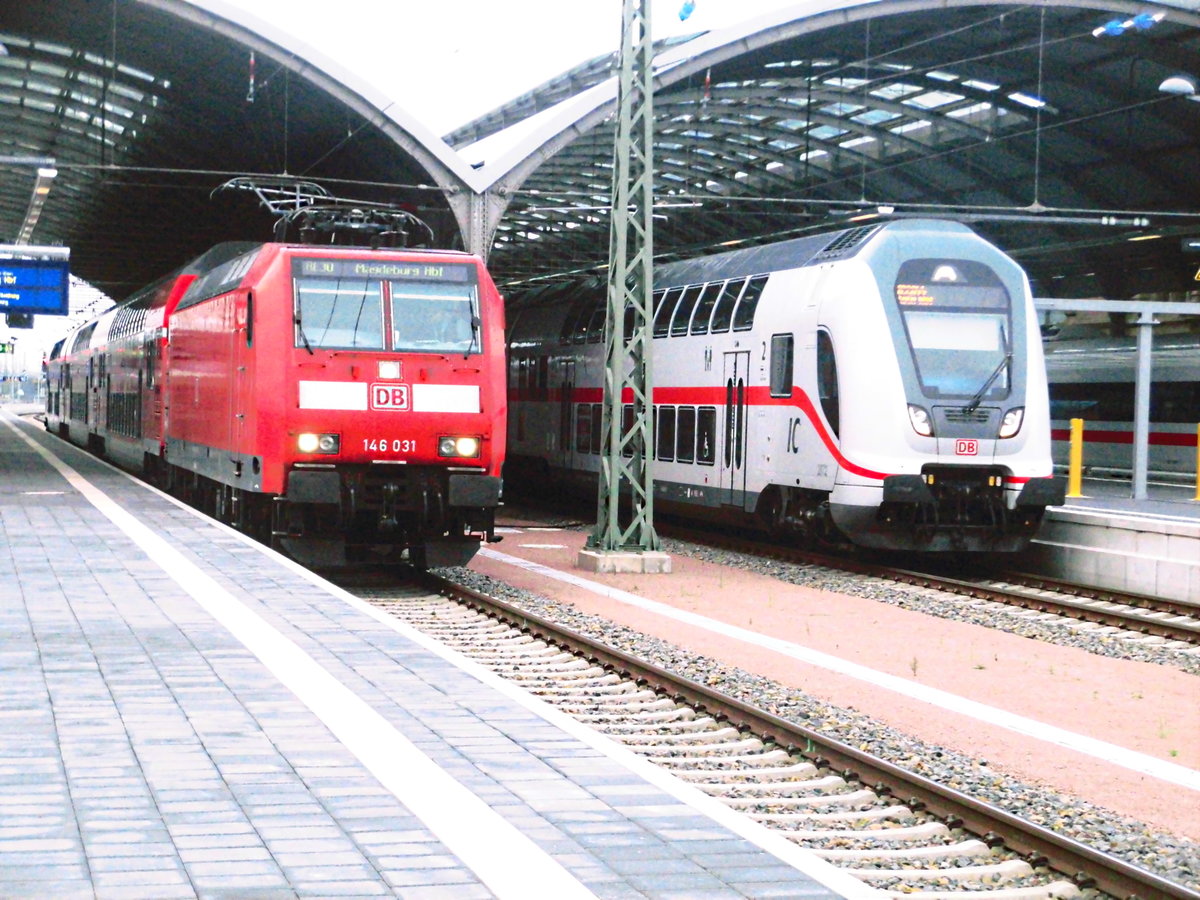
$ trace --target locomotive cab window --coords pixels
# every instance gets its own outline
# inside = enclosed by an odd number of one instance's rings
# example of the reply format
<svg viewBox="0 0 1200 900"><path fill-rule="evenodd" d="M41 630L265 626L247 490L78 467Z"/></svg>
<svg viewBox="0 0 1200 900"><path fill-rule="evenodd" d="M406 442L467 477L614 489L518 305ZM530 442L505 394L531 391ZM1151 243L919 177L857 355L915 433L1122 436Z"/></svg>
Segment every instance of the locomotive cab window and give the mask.
<svg viewBox="0 0 1200 900"><path fill-rule="evenodd" d="M382 299L379 282L358 278L297 277L296 281L295 346L303 347L383 349Z"/></svg>
<svg viewBox="0 0 1200 900"><path fill-rule="evenodd" d="M477 302L473 285L449 283L396 281L390 282L393 349L437 353L466 353L479 348L475 332L478 327Z"/></svg>
<svg viewBox="0 0 1200 900"><path fill-rule="evenodd" d="M963 398L1000 399L1010 392L1012 347L1012 303L1006 287L993 270L985 264L970 260L914 259L902 264L895 287L895 296L904 324L904 331L923 392L929 398Z"/></svg>

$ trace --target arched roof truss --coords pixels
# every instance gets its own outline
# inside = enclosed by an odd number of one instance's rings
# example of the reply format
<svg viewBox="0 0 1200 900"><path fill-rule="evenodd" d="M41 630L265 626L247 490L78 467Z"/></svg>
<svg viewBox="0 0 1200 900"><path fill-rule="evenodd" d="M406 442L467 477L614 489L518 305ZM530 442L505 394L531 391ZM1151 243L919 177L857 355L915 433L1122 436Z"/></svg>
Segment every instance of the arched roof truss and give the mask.
<svg viewBox="0 0 1200 900"><path fill-rule="evenodd" d="M1198 19L1188 8L1120 3L1067 4L939 3L904 1L865 4L807 3L736 32L713 33L657 54L655 98L656 252L665 257L691 255L735 241L763 241L829 224L832 218L893 208L899 213L944 214L967 220L1025 261L1045 290L1143 289L1151 279L1177 284L1195 268L1176 254L1160 256L1122 240L1143 234L1146 222L1168 236L1200 228L1200 190L1191 174L1200 107L1156 90L1163 79L1194 64ZM485 165L510 199L498 226L490 265L504 281L538 278L548 270L586 270L605 263L613 101L608 67L594 61L576 70L570 83L578 92L557 121L552 110L540 111L547 123L522 147ZM1164 14L1152 28L1113 36L1093 33L1105 22L1148 11ZM455 143L488 135L487 119L449 140ZM503 109L489 121L496 128L508 120ZM539 112L527 96L522 111Z"/></svg>

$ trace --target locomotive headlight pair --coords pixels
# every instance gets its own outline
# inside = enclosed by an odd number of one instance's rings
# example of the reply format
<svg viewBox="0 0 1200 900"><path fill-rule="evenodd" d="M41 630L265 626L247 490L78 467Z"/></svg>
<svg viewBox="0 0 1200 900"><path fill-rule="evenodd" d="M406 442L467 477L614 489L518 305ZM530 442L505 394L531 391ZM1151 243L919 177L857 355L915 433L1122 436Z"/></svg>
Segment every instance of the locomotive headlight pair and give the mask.
<svg viewBox="0 0 1200 900"><path fill-rule="evenodd" d="M442 457L463 458L475 458L480 455L481 439L476 436L440 436L438 443L438 455Z"/></svg>
<svg viewBox="0 0 1200 900"><path fill-rule="evenodd" d="M998 437L1002 439L1010 438L1016 435L1019 431L1023 422L1024 408L1014 408L1009 410L1004 414L999 431Z"/></svg>
<svg viewBox="0 0 1200 900"><path fill-rule="evenodd" d="M913 428L919 435L926 436L933 436L933 424L928 412L922 407L910 403L907 408L910 422Z"/></svg>
<svg viewBox="0 0 1200 900"><path fill-rule="evenodd" d="M332 455L340 452L340 435L333 433L301 433L297 439L297 448L301 453L312 454L323 454Z"/></svg>

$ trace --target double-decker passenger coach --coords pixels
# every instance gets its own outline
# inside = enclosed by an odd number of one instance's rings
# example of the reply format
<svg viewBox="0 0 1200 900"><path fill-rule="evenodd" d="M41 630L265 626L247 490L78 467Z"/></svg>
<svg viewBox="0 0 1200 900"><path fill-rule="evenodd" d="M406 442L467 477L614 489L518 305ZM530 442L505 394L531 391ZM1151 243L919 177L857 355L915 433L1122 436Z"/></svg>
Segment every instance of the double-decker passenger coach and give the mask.
<svg viewBox="0 0 1200 900"><path fill-rule="evenodd" d="M731 523L756 523L778 533L905 551L1015 551L1027 545L1048 506L1063 501L1063 484L1052 476L1047 388L1038 323L1026 277L1014 261L960 223L926 220L894 220L656 267L652 351L655 446L641 450L652 460L656 508ZM600 465L600 406L603 377L604 285L569 281L513 298L510 311L511 457L524 471L592 482Z"/></svg>

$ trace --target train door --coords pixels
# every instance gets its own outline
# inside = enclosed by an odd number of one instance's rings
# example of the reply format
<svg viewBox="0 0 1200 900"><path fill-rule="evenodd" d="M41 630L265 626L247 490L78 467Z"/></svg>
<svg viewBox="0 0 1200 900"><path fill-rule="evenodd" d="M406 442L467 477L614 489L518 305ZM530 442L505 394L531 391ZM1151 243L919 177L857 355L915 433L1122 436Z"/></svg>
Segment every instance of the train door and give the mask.
<svg viewBox="0 0 1200 900"><path fill-rule="evenodd" d="M720 451L720 481L722 502L729 505L738 501L738 494L745 491L746 477L745 459L746 437L746 389L750 364L750 351L737 351L724 354L724 385L725 391L722 441Z"/></svg>
<svg viewBox="0 0 1200 900"><path fill-rule="evenodd" d="M560 463L573 470L576 465L576 454L584 449L576 446L574 438L573 419L576 377L576 360L565 359L560 360L558 414L558 447Z"/></svg>
<svg viewBox="0 0 1200 900"><path fill-rule="evenodd" d="M231 340L229 355L233 371L233 383L229 392L230 439L234 457L239 461L244 450L243 445L247 407L248 376L247 371L250 352L253 345L253 292L248 290L244 298L235 294L231 302L232 327L228 329ZM237 462L238 476L242 462Z"/></svg>

